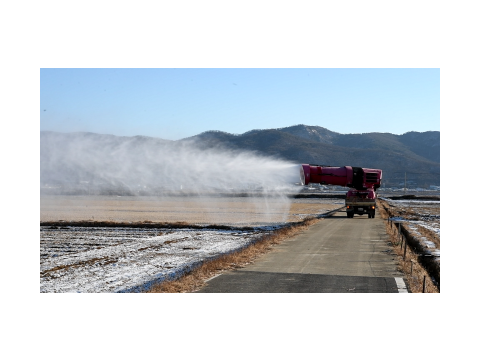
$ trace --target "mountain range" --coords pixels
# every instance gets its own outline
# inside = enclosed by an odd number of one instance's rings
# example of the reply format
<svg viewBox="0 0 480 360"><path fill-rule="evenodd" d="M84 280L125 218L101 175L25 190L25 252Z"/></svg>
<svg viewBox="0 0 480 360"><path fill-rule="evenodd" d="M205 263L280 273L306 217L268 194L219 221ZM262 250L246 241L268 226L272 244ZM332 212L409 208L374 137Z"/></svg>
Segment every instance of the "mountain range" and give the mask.
<svg viewBox="0 0 480 360"><path fill-rule="evenodd" d="M353 166L383 170L383 187L402 187L406 178L408 186L427 187L431 185L440 185L440 131L415 132L413 131L398 135L387 133L340 134L319 126L300 125L276 129L252 130L242 134L234 134L218 131L207 131L189 138L174 141L142 136L126 137L88 133L61 133L46 131L41 132L41 182L51 181L51 174L46 173L47 167L42 165L47 163L53 150L59 142L68 143L83 138L88 138L90 142L114 148L126 142L132 147L147 143L154 146L161 146L167 143L178 145L187 142L195 142L197 146L203 149L219 148L240 151L244 150L297 163L338 166Z"/></svg>
<svg viewBox="0 0 480 360"><path fill-rule="evenodd" d="M403 186L406 177L409 184L419 186L440 185L440 131L410 132L400 135L384 133L340 134L319 126L297 125L278 129L254 130L238 135L215 131L208 131L190 138L195 140L205 148L220 146L232 149L245 150L252 150L262 154L276 157L298 163L338 166L353 166L382 169L384 186Z"/></svg>

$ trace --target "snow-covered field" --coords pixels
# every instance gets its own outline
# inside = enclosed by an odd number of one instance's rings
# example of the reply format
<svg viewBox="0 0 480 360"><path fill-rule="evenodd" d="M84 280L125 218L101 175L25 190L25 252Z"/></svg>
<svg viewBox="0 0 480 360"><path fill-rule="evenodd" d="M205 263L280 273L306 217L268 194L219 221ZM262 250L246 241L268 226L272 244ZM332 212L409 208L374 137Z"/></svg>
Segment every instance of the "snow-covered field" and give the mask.
<svg viewBox="0 0 480 360"><path fill-rule="evenodd" d="M410 233L416 237L420 241L426 252L434 256L439 260L440 258L440 201L403 200L393 200L386 198L381 198L387 202L392 212L395 216L390 219L402 223L407 226Z"/></svg>
<svg viewBox="0 0 480 360"><path fill-rule="evenodd" d="M213 213L220 210L226 213L216 217L221 224L233 226L252 226L252 230L238 230L233 227L229 230L202 229L197 227L176 229L161 228L105 227L74 227L65 222L65 226L40 226L40 292L119 292L142 291L158 281L179 275L203 261L242 248L285 223L272 222L260 225L251 204L241 199L227 200L222 199L185 209L171 208L169 213L167 203L151 202L150 208L141 202L135 202L130 199L118 201L105 201L101 199L96 202L72 197L55 206L50 202L44 202L45 209L48 214L48 220L72 220L81 219L86 220L92 217L119 221L118 217L110 218L110 213L121 213L120 219L129 221L146 220L144 209L155 220L165 220L165 214L174 214L170 220L185 221L195 224L205 224L202 211ZM292 201L283 218L287 217L289 222L295 222L312 215L317 216L342 207L345 202L341 199L302 199ZM45 216L41 210L41 219ZM218 209L219 204L225 208Z"/></svg>
<svg viewBox="0 0 480 360"><path fill-rule="evenodd" d="M141 290L148 287L151 283L180 273L206 259L240 248L257 239L262 235L272 230L272 228L261 228L250 231L187 229L170 230L166 229L118 228L88 228L68 227L57 229L41 227L40 235L41 241L40 292L117 292Z"/></svg>

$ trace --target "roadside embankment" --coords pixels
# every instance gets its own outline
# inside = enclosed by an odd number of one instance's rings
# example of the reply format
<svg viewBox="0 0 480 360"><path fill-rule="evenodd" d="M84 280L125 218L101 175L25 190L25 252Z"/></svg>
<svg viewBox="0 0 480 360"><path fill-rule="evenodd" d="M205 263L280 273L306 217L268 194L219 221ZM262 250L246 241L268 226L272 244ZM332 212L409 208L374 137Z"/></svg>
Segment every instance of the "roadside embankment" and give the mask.
<svg viewBox="0 0 480 360"><path fill-rule="evenodd" d="M387 232L390 236L395 253L398 255L400 268L404 273L411 292L440 292L440 259L439 252L433 251L429 244L439 243L439 239L427 239L436 235L424 233L420 235L415 226L410 225L408 221L402 220L395 208L389 206L388 202L384 200L379 200L379 210L385 222Z"/></svg>

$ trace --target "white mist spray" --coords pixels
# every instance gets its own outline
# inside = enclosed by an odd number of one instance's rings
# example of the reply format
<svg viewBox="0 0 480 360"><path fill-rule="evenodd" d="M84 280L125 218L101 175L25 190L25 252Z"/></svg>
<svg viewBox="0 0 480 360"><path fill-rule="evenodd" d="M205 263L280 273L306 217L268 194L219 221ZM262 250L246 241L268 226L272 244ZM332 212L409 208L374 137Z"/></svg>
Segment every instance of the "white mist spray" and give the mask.
<svg viewBox="0 0 480 360"><path fill-rule="evenodd" d="M254 203L258 214L262 214L259 223L281 218L285 222L290 205L287 195L298 191L299 187L294 185L298 181L298 165L245 151L234 151L221 148L202 149L203 144L192 141L173 142L143 137L125 138L85 133L68 134L50 133L41 133L41 184L49 183L60 183L75 188L88 184L88 191L110 191L120 189L130 195L146 194L160 196L182 196L191 200L202 201L201 196L244 194L249 202Z"/></svg>

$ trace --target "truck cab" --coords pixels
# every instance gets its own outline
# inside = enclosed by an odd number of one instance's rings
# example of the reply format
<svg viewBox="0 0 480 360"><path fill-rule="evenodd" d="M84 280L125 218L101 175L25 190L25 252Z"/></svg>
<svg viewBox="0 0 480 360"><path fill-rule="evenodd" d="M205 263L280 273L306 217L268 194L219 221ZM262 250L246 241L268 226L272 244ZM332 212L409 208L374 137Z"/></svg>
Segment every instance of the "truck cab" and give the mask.
<svg viewBox="0 0 480 360"><path fill-rule="evenodd" d="M345 201L347 216L349 218L353 218L354 214L361 215L368 214L368 218L375 218L376 196L375 191L371 188L363 190L352 189L347 192Z"/></svg>

